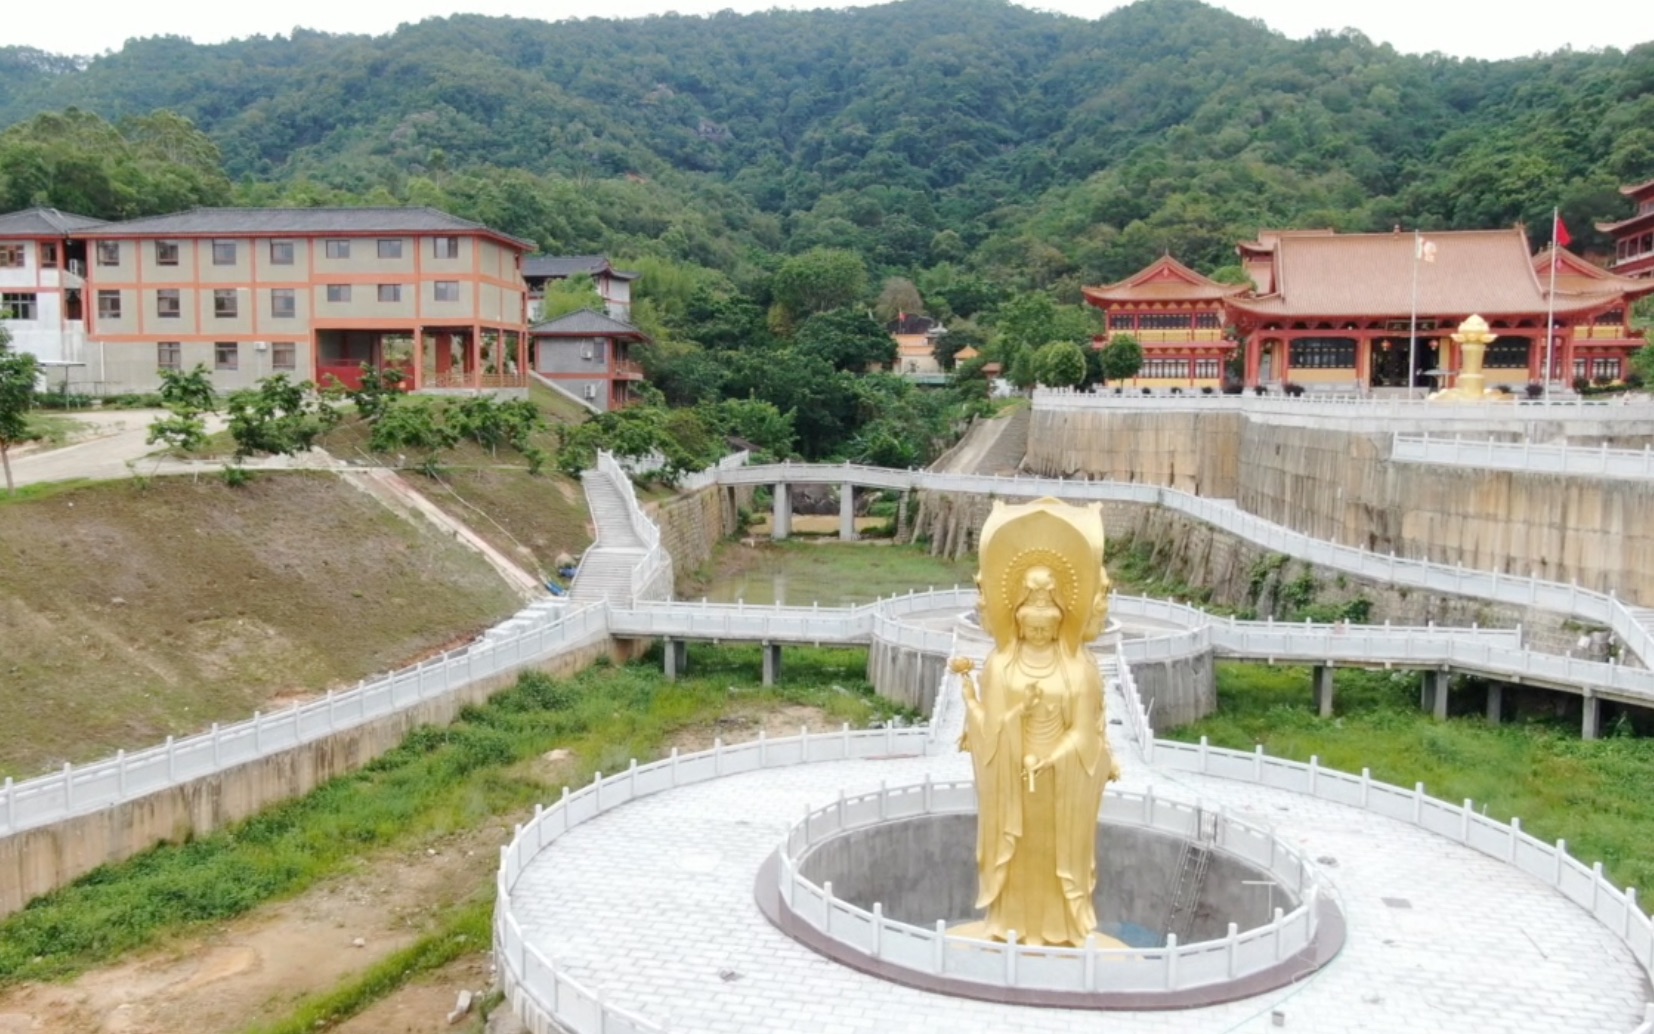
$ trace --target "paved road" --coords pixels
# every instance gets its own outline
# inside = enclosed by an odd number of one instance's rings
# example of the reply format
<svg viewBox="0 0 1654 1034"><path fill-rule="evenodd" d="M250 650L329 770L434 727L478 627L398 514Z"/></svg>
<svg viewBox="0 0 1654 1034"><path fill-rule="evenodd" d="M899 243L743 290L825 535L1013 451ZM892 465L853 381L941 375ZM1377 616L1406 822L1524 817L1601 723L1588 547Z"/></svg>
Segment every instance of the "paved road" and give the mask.
<svg viewBox="0 0 1654 1034"><path fill-rule="evenodd" d="M83 438L65 447L29 452L14 458L11 465L15 482L19 486L38 483L79 479L111 479L131 476L130 462L142 460L159 448L146 442L149 425L156 417L165 415L165 410L143 409L139 410L101 410L59 414L84 425ZM224 428L225 422L221 416L208 415L207 426L209 434ZM151 460L139 464L139 473L149 473L156 461Z"/></svg>

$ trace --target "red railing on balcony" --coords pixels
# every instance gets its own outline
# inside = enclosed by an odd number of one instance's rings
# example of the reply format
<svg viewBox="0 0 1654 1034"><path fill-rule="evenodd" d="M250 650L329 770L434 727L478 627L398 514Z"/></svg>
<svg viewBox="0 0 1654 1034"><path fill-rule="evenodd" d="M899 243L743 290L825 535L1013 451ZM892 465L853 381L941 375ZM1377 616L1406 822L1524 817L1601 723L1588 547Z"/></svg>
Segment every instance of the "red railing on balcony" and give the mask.
<svg viewBox="0 0 1654 1034"><path fill-rule="evenodd" d="M634 361L620 360L614 363L614 375L617 379L640 380L644 375L640 364Z"/></svg>

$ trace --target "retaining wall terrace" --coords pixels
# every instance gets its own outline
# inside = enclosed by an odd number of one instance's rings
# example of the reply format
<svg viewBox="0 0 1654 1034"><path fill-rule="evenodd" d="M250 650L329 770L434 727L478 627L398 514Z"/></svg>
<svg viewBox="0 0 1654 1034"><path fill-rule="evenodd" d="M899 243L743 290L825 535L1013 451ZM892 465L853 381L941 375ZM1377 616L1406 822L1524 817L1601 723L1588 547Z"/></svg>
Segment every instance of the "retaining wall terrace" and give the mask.
<svg viewBox="0 0 1654 1034"><path fill-rule="evenodd" d="M1257 412L1191 403L1154 409L1115 406L1043 408L1037 398L1026 469L1048 475L1086 474L1094 478L1162 485L1212 498L1231 499L1250 513L1323 540L1385 553L1616 592L1626 600L1654 601L1654 524L1643 516L1654 511L1654 482L1581 473L1490 469L1392 460L1394 433L1430 431L1430 410L1419 410L1408 425L1374 418L1354 405L1345 419L1318 413L1294 416L1282 402ZM1452 423L1451 431L1468 437L1506 441L1549 440L1643 448L1654 435L1654 416L1647 421L1595 419L1583 409L1570 419L1525 420L1518 414ZM945 553L954 550L958 535L946 526L926 530Z"/></svg>

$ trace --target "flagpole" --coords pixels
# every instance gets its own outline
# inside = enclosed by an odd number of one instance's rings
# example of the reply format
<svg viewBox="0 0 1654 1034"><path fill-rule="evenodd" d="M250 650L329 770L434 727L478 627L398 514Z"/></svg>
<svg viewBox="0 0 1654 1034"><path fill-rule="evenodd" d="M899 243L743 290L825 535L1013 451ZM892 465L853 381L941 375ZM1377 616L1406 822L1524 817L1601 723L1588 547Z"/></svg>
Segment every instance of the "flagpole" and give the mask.
<svg viewBox="0 0 1654 1034"><path fill-rule="evenodd" d="M1408 388L1408 400L1413 399L1416 385L1416 357L1418 310L1418 290L1419 268L1422 257L1422 236L1419 230L1415 229L1415 241L1411 299L1410 332L1407 372Z"/></svg>
<svg viewBox="0 0 1654 1034"><path fill-rule="evenodd" d="M1553 208L1553 230L1552 249L1550 258L1549 287L1547 301L1546 342L1543 399L1548 402L1550 398L1551 383L1554 375L1553 358L1555 333L1554 324L1554 312L1558 256L1557 229L1559 221L1559 205Z"/></svg>

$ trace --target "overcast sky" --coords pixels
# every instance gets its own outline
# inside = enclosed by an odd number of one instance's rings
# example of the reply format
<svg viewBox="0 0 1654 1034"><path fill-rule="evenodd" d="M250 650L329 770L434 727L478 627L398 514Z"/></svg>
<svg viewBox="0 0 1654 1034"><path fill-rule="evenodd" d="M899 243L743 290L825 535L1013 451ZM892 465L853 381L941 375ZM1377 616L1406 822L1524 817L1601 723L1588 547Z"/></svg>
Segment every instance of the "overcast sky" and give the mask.
<svg viewBox="0 0 1654 1034"><path fill-rule="evenodd" d="M0 44L29 45L56 53L91 54L118 48L130 37L164 34L183 35L204 43L257 34L284 34L297 26L332 32L384 33L401 23L460 11L552 19L589 16L630 17L672 11L693 15L715 11L862 6L866 0L601 0L597 3L562 0L288 0L252 4L191 0L136 3L131 0L85 0L64 4L26 0L10 0L0 26ZM1622 48L1654 39L1654 0L1576 0L1561 5L1525 0L1212 0L1216 5L1264 22L1294 38L1322 29L1355 28L1404 52L1439 51L1455 55L1500 58L1561 49ZM1113 0L1048 0L1025 4L1092 19L1121 5Z"/></svg>

